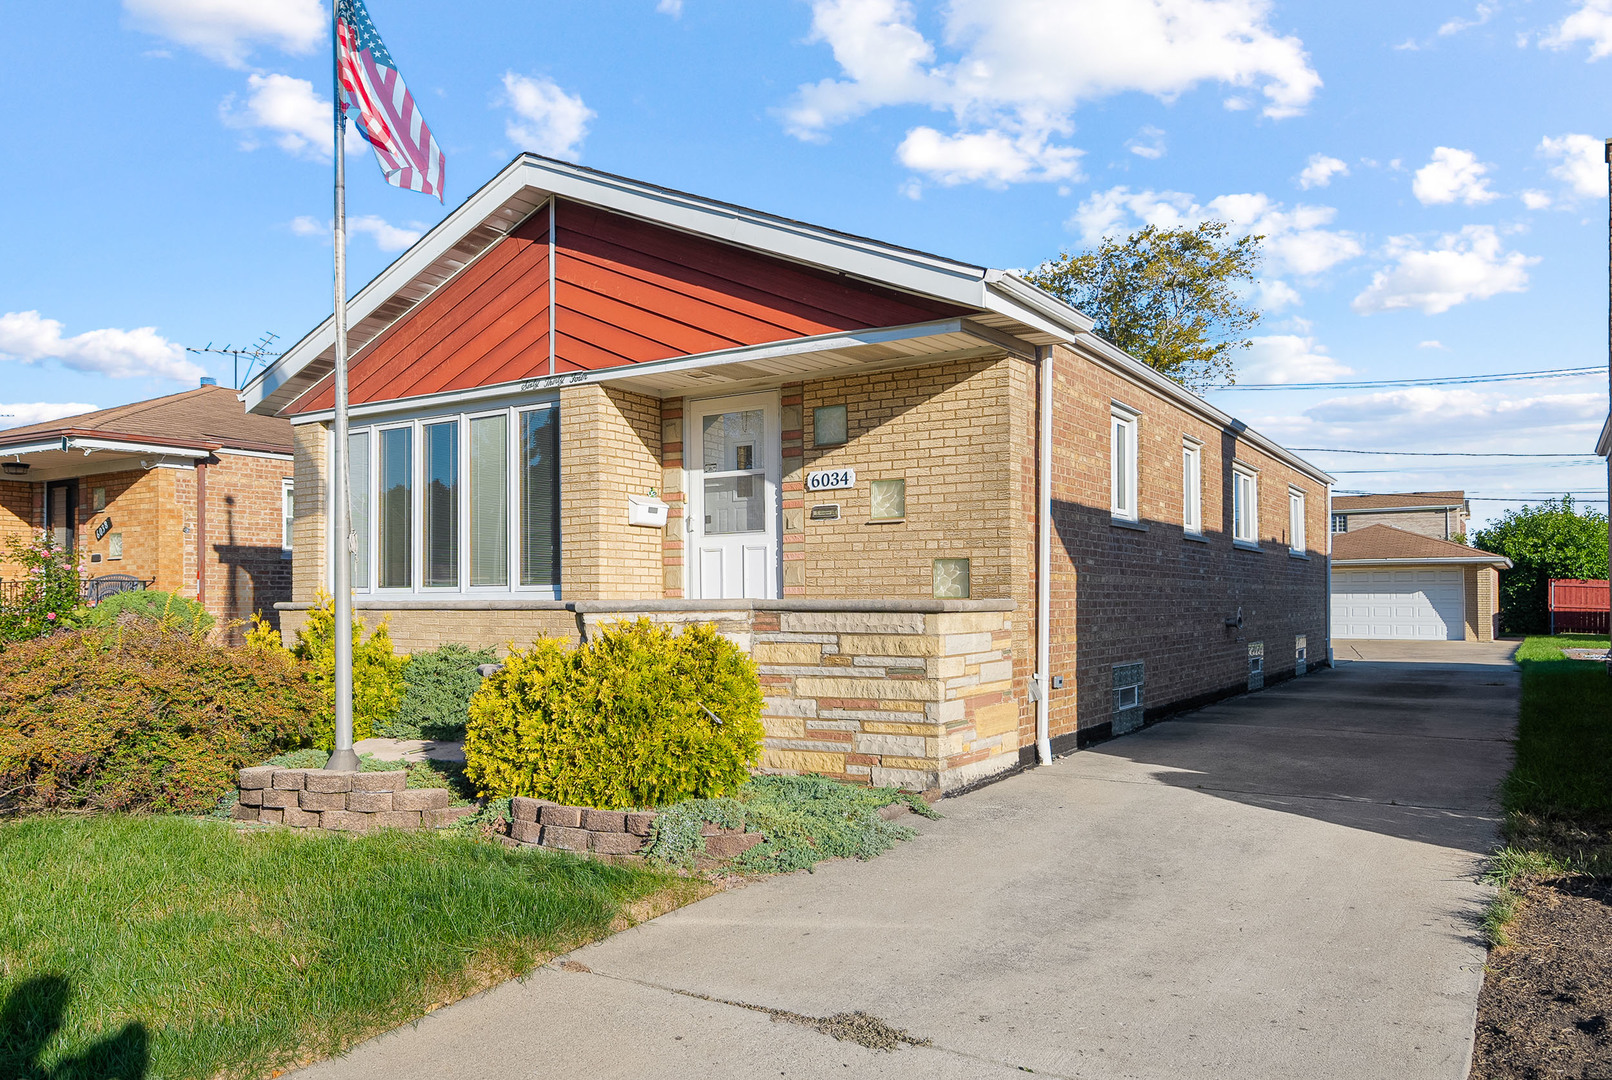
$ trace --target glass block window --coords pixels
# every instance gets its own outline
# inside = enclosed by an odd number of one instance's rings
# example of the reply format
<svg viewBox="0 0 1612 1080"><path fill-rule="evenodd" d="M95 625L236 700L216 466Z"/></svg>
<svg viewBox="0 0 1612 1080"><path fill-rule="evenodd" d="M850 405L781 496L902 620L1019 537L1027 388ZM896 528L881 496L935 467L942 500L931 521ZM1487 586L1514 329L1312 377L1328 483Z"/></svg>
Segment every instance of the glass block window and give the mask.
<svg viewBox="0 0 1612 1080"><path fill-rule="evenodd" d="M1263 689L1265 679L1264 658L1264 648L1263 641L1249 643L1247 648L1248 656L1248 679L1247 690L1252 691Z"/></svg>
<svg viewBox="0 0 1612 1080"><path fill-rule="evenodd" d="M107 557L109 561L121 560L123 556L123 540L121 532L117 532L108 534L108 553Z"/></svg>
<svg viewBox="0 0 1612 1080"><path fill-rule="evenodd" d="M1113 701L1112 734L1123 734L1141 727L1143 722L1143 699L1144 665L1141 661L1113 665Z"/></svg>
<svg viewBox="0 0 1612 1080"><path fill-rule="evenodd" d="M905 479L883 479L873 481L871 485L871 519L877 521L899 520L905 518Z"/></svg>
<svg viewBox="0 0 1612 1080"><path fill-rule="evenodd" d="M834 405L813 408L813 445L819 447L841 445L848 441L847 413L845 405Z"/></svg>
<svg viewBox="0 0 1612 1080"><path fill-rule="evenodd" d="M946 599L966 599L970 597L970 560L966 558L940 558L933 561L933 594L935 598Z"/></svg>
<svg viewBox="0 0 1612 1080"><path fill-rule="evenodd" d="M105 511L107 504L107 495L105 487L96 487L92 489L92 510L96 512Z"/></svg>

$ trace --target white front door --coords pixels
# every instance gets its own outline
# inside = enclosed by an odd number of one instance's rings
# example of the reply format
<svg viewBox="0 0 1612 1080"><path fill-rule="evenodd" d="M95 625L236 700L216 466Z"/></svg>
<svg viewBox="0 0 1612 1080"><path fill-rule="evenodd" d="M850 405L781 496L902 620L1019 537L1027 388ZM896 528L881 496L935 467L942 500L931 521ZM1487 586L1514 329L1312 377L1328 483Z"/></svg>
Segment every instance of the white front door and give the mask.
<svg viewBox="0 0 1612 1080"><path fill-rule="evenodd" d="M778 598L781 594L781 558L778 497L781 460L778 395L758 394L693 403L686 420L684 456L689 483L688 564L691 599Z"/></svg>

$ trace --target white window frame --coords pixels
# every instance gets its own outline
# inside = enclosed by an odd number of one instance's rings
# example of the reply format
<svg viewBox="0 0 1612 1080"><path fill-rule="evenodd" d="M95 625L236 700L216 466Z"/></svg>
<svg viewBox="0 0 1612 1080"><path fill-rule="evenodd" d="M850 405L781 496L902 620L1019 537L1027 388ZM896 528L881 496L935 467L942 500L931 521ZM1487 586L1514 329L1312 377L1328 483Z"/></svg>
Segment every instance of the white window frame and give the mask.
<svg viewBox="0 0 1612 1080"><path fill-rule="evenodd" d="M283 526L282 541L282 558L291 558L293 553L295 485L294 478L283 478L281 485L281 499Z"/></svg>
<svg viewBox="0 0 1612 1080"><path fill-rule="evenodd" d="M1235 461L1232 466L1232 527L1234 545L1251 548L1259 548L1259 526L1258 471L1252 467ZM1246 495L1242 494L1246 484Z"/></svg>
<svg viewBox="0 0 1612 1080"><path fill-rule="evenodd" d="M1307 539L1306 518L1307 506L1306 493L1300 488L1289 486L1289 553L1293 555L1305 555L1307 551Z"/></svg>
<svg viewBox="0 0 1612 1080"><path fill-rule="evenodd" d="M368 549L368 580L351 582L355 593L392 598L561 599L563 584L522 586L519 455L521 418L524 413L559 408L557 396L488 408L478 403L450 412L432 412L400 418L380 416L350 428L350 435L365 435L369 440L367 487L369 505L367 536L357 538ZM496 415L506 416L507 585L470 585L472 550L470 512L470 421ZM454 421L458 430L458 586L424 586L424 507L426 480L425 427ZM379 587L379 556L380 504L379 496L380 432L400 428L411 429L410 492L411 526L411 574L408 586ZM334 556L340 547L331 535L331 549Z"/></svg>
<svg viewBox="0 0 1612 1080"><path fill-rule="evenodd" d="M1130 522L1139 522L1139 483L1138 438L1139 412L1115 401L1111 407L1110 448L1111 514L1114 519ZM1117 451L1122 447L1129 466L1128 475L1121 476L1120 455Z"/></svg>
<svg viewBox="0 0 1612 1080"><path fill-rule="evenodd" d="M1184 437L1182 450L1183 470L1183 530L1193 537L1201 537L1203 533L1202 494L1202 443L1190 437Z"/></svg>
<svg viewBox="0 0 1612 1080"><path fill-rule="evenodd" d="M1348 530L1348 515L1334 512L1330 514L1330 532L1333 534L1346 533Z"/></svg>

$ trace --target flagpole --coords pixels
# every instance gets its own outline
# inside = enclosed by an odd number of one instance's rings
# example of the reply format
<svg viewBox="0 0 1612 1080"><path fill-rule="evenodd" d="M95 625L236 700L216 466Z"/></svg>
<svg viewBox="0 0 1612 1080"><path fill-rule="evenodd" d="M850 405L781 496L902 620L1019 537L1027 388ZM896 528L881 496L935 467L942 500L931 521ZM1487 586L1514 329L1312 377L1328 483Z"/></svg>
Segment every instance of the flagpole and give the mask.
<svg viewBox="0 0 1612 1080"><path fill-rule="evenodd" d="M332 3L332 39L334 126L334 222L334 406L332 472L330 486L333 523L332 586L334 597L334 749L324 768L331 770L355 770L360 766L353 747L352 672L353 633L351 573L353 540L350 529L348 446L348 399L345 237L344 109L339 67L340 3Z"/></svg>
<svg viewBox="0 0 1612 1080"><path fill-rule="evenodd" d="M1608 338L1609 352L1609 420L1612 420L1612 138L1605 139L1605 159L1608 165L1609 212L1609 233L1608 242L1609 276ZM1612 541L1612 453L1608 453L1607 462L1608 517L1609 541ZM1609 588L1608 627L1610 641L1612 641L1612 588ZM1606 654L1606 668L1608 675L1612 677L1612 645ZM1612 567L1609 567L1608 579L1612 581Z"/></svg>

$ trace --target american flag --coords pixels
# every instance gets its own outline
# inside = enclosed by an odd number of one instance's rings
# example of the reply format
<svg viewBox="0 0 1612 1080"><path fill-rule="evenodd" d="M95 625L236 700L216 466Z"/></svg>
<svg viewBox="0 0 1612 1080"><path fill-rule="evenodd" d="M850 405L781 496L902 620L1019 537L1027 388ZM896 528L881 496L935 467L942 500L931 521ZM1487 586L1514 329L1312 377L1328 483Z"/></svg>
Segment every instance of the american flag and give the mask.
<svg viewBox="0 0 1612 1080"><path fill-rule="evenodd" d="M445 158L394 64L361 0L337 0L338 71L345 111L352 116L361 135L371 144L388 184L443 198Z"/></svg>

